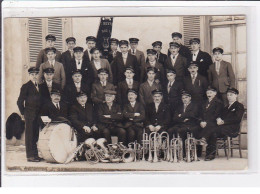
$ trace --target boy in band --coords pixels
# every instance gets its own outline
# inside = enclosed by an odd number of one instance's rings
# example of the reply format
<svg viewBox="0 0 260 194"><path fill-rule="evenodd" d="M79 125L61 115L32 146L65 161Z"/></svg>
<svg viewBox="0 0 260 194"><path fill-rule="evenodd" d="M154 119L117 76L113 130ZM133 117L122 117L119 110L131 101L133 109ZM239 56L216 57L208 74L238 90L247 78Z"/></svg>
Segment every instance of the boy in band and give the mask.
<svg viewBox="0 0 260 194"><path fill-rule="evenodd" d="M111 38L110 41L110 50L111 50L108 55L108 60L110 64L111 64L113 60L119 52L118 50L119 40L115 38Z"/></svg>
<svg viewBox="0 0 260 194"><path fill-rule="evenodd" d="M145 57L143 52L137 49L139 40L138 38L129 38L130 45L129 54L131 54L135 56L136 56L139 67L140 71L141 69L141 67L144 66L145 62Z"/></svg>
<svg viewBox="0 0 260 194"><path fill-rule="evenodd" d="M210 65L208 73L209 84L213 86L217 89L224 104L226 106L228 103L226 92L229 87L235 88L235 76L233 71L232 66L229 62L223 60L223 52L224 52L222 48L220 48L218 47L213 49L213 55L215 62L211 65Z"/></svg>
<svg viewBox="0 0 260 194"><path fill-rule="evenodd" d="M87 48L84 52L84 56L83 57L85 61L89 63L89 62L93 60L91 55L90 50L95 47L96 47L96 37L92 36L88 36L87 38L86 36L86 40Z"/></svg>
<svg viewBox="0 0 260 194"><path fill-rule="evenodd" d="M147 81L141 84L139 90L139 99L142 105L145 106L148 104L153 102L154 101L153 98L152 91L157 90L155 89L161 90L162 88L160 83L156 83L155 81L155 77L157 72L157 69L152 67L148 67L147 70Z"/></svg>
<svg viewBox="0 0 260 194"><path fill-rule="evenodd" d="M143 129L143 123L145 119L145 110L142 104L136 101L137 97L138 94L136 90L132 89L128 89L127 93L128 101L129 101L128 104L124 104L123 115L126 121L124 125L125 130L126 128L127 134L127 141L128 143L133 142L136 140L137 140L137 142L141 144L142 143Z"/></svg>
<svg viewBox="0 0 260 194"><path fill-rule="evenodd" d="M59 84L62 89L65 87L66 79L66 77L63 65L61 64L63 63L58 62L55 60L56 54L56 49L52 47L50 48L46 48L45 50L48 60L40 65L39 79L39 83L42 83L44 79L43 73L44 69L49 68L53 68L54 70L53 82Z"/></svg>
<svg viewBox="0 0 260 194"><path fill-rule="evenodd" d="M25 120L25 139L26 153L27 161L32 162L39 162L41 159L38 155L37 143L39 135L39 126L38 122L40 110L42 104L39 91L38 83L39 69L34 67L32 67L28 69L29 75L30 80L26 83L22 85L19 97L17 101L17 104L21 114L23 120L24 118Z"/></svg>
<svg viewBox="0 0 260 194"><path fill-rule="evenodd" d="M117 100L119 104L123 107L124 105L128 103L128 99L127 94L128 89L132 89L138 92L139 90L139 83L137 81L133 80L134 74L135 76L134 69L130 67L127 67L125 71L125 75L126 79L118 84L117 91Z"/></svg>
<svg viewBox="0 0 260 194"><path fill-rule="evenodd" d="M98 108L98 121L99 119L98 126L100 130L101 130L103 135L107 141L108 144L111 144L111 135L116 135L118 138L118 142L123 142L124 145L126 145L126 131L123 127L122 122L123 116L120 105L119 105L114 102L116 94L116 91L110 90L105 90L105 102L99 105Z"/></svg>
<svg viewBox="0 0 260 194"><path fill-rule="evenodd" d="M162 42L160 41L156 41L152 43L153 49L157 52L156 54L156 58L158 62L164 66L165 62L167 58L167 55L162 53L161 52L162 46ZM148 61L148 60L149 59L145 60Z"/></svg>
<svg viewBox="0 0 260 194"><path fill-rule="evenodd" d="M44 49L42 49L39 53L37 57L36 63L36 67L39 68L40 68L40 65L45 62L48 61L48 58L46 54L46 50ZM50 34L45 37L46 43L46 48L51 48L55 46L56 37L53 35ZM56 53L55 58L56 61L61 62L61 52L56 49Z"/></svg>

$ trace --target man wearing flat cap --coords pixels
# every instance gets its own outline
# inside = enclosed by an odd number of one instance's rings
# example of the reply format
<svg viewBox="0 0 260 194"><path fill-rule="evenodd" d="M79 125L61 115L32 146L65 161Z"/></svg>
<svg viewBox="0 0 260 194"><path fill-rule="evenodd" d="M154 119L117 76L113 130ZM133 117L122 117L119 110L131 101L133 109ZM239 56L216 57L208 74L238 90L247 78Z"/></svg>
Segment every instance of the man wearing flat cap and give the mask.
<svg viewBox="0 0 260 194"><path fill-rule="evenodd" d="M37 57L36 63L36 67L39 68L40 68L40 65L45 62L48 61L47 55L46 54L45 49L42 49L39 53ZM50 48L55 46L56 37L53 35L50 34L45 37L46 43L46 48ZM61 52L56 49L56 53L55 60L59 62L61 62Z"/></svg>
<svg viewBox="0 0 260 194"><path fill-rule="evenodd" d="M87 38L86 36L86 40L87 48L84 52L83 59L84 57L85 61L89 62L88 63L93 60L91 55L90 50L95 47L96 47L96 43L97 41L96 37L92 36L88 36Z"/></svg>
<svg viewBox="0 0 260 194"><path fill-rule="evenodd" d="M162 46L162 42L160 41L156 41L152 43L153 48L157 53L156 52L156 57L157 61L163 65L163 67L167 58L167 55L162 53L161 52ZM145 60L148 61L148 60L149 59Z"/></svg>
<svg viewBox="0 0 260 194"><path fill-rule="evenodd" d="M115 38L110 38L110 50L111 50L108 55L108 60L110 64L111 64L113 60L117 55L119 52L118 50L119 40Z"/></svg>
<svg viewBox="0 0 260 194"><path fill-rule="evenodd" d="M126 131L123 127L122 121L123 117L123 114L120 105L117 104L113 101L115 101L116 91L112 90L106 90L104 91L105 95L105 102L99 105L98 108L98 128L102 131L102 135L104 136L107 141L108 144L111 144L111 135L114 135L118 137L118 142L122 142L125 146L127 144L126 135Z"/></svg>
<svg viewBox="0 0 260 194"><path fill-rule="evenodd" d="M60 85L61 88L64 89L66 82L66 77L64 68L62 63L59 62L55 60L56 53L56 49L53 47L49 48L46 48L45 50L48 60L40 65L39 79L39 83L42 83L44 79L43 73L44 69L49 68L53 68L54 70L53 82L54 82Z"/></svg>
<svg viewBox="0 0 260 194"><path fill-rule="evenodd" d="M138 38L129 38L130 45L129 54L131 54L135 56L136 56L139 67L140 71L141 69L141 67L144 66L145 62L145 57L143 52L137 49L139 40Z"/></svg>
<svg viewBox="0 0 260 194"><path fill-rule="evenodd" d="M208 74L209 84L213 86L217 89L222 100L225 106L226 104L227 106L228 102L226 92L229 87L235 87L235 75L233 71L232 65L228 62L223 60L223 54L224 50L222 49L223 48L217 47L213 49L213 54L214 60L215 62L209 67Z"/></svg>
<svg viewBox="0 0 260 194"><path fill-rule="evenodd" d="M119 46L121 51L122 52L116 55L118 56L116 56L111 64L111 66L113 74L113 81L115 86L117 86L119 82L123 81L125 80L125 76L124 73L126 68L128 67L132 67L134 70L135 74L134 79L135 81L139 81L140 77L140 71L137 60L136 56L132 55L133 54L128 53L128 41L126 40L123 40L119 41Z"/></svg>
<svg viewBox="0 0 260 194"><path fill-rule="evenodd" d="M160 84L163 85L165 80L165 71L162 64L160 63L156 60L156 56L157 52L153 49L147 49L147 56L148 60L141 68L141 78L140 76L141 83L145 82L147 79L147 68L149 67L153 67L157 69L158 70L155 77L155 82Z"/></svg>
<svg viewBox="0 0 260 194"><path fill-rule="evenodd" d="M143 106L140 102L137 101L138 92L136 90L132 89L128 89L127 93L128 103L124 105L123 112L124 119L126 120L124 127L126 129L127 133L127 142L130 143L135 141L136 139L137 141L137 142L141 144L142 142L143 130L143 126L145 118L145 110Z"/></svg>
<svg viewBox="0 0 260 194"><path fill-rule="evenodd" d="M78 143L84 142L86 139L91 138L97 139L101 137L101 132L97 124L96 116L94 116L93 106L92 104L87 102L88 101L88 97L86 93L82 91L77 93L77 101L71 108L69 117L73 127L77 130L77 135Z"/></svg>
<svg viewBox="0 0 260 194"><path fill-rule="evenodd" d="M170 42L169 45L169 49L171 54L168 57L165 63L165 68L167 69L171 69L175 71L176 73L176 80L183 80L184 76L188 74L187 69L188 68L187 59L181 55L179 53L180 47L181 45L175 42Z"/></svg>
<svg viewBox="0 0 260 194"><path fill-rule="evenodd" d="M212 63L212 59L210 55L206 52L201 51L200 48L200 39L198 38L191 38L189 42L191 49L191 53L190 57L188 61L196 61L198 65L198 73L203 76L207 78L208 80L208 71L209 67Z"/></svg>
<svg viewBox="0 0 260 194"><path fill-rule="evenodd" d="M39 91L38 77L39 75L39 69L35 67L30 67L28 70L30 80L26 83L22 85L19 96L17 102L18 107L20 111L22 118L25 119L25 139L26 153L27 161L32 162L39 162L41 159L38 155L37 143L39 135L39 116L42 103Z"/></svg>
<svg viewBox="0 0 260 194"><path fill-rule="evenodd" d="M172 38L173 42L178 43L180 46L179 53L188 60L190 57L191 53L190 49L182 44L182 34L178 32L173 32L172 34ZM168 56L172 55L171 54L170 50L169 52L168 50Z"/></svg>

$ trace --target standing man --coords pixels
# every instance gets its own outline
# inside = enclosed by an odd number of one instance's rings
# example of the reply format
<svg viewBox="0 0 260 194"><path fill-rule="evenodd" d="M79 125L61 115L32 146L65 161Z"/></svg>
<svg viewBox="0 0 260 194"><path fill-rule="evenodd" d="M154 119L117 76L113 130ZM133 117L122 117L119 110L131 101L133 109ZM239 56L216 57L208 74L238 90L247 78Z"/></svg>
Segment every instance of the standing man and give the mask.
<svg viewBox="0 0 260 194"><path fill-rule="evenodd" d="M45 62L49 60L48 59L46 55L45 49L42 49L39 53L37 57L36 66L38 68L40 68L40 65ZM53 35L50 34L45 37L46 43L46 48L51 48L55 46L56 37ZM56 53L55 60L59 62L61 62L61 52L56 49Z"/></svg>
<svg viewBox="0 0 260 194"><path fill-rule="evenodd" d="M86 37L86 39L87 48L84 52L84 56L83 57L85 61L89 63L91 60L92 62L92 57L90 51L92 48L96 47L96 37L92 36L90 36Z"/></svg>
<svg viewBox="0 0 260 194"><path fill-rule="evenodd" d="M119 40L115 38L111 38L110 41L110 50L111 50L108 55L108 60L110 64L111 64L113 60L119 52L118 50Z"/></svg>
<svg viewBox="0 0 260 194"><path fill-rule="evenodd" d="M145 63L145 57L143 52L137 49L139 40L138 38L129 38L130 45L129 54L131 54L135 56L136 56L139 67L140 71L142 66L143 67Z"/></svg>
<svg viewBox="0 0 260 194"><path fill-rule="evenodd" d="M25 135L26 153L27 161L32 162L38 162L42 159L38 156L37 142L39 137L39 115L41 107L41 101L38 84L39 69L35 67L32 67L28 69L30 80L21 87L21 89L19 97L17 103L19 109L22 116L25 120L25 124L26 128L25 131Z"/></svg>
<svg viewBox="0 0 260 194"><path fill-rule="evenodd" d="M190 49L182 44L182 34L178 32L173 32L172 34L172 38L173 42L177 43L181 46L180 47L179 53L188 60L190 57L191 53ZM168 50L168 56L172 55L171 54L170 50L169 52Z"/></svg>
<svg viewBox="0 0 260 194"><path fill-rule="evenodd" d="M198 73L203 76L207 78L208 80L208 71L209 67L212 63L212 60L210 55L206 52L201 51L200 48L200 39L198 38L194 38L189 41L189 42L191 49L191 56L189 60L190 61L196 61L198 65Z"/></svg>
<svg viewBox="0 0 260 194"><path fill-rule="evenodd" d="M226 92L229 87L235 88L235 76L233 71L232 66L230 63L223 60L222 61L223 55L224 50L221 48L218 47L213 49L213 56L215 61L211 66L210 64L208 75L209 80L209 84L213 86L217 89L224 104L226 106L228 103Z"/></svg>
<svg viewBox="0 0 260 194"><path fill-rule="evenodd" d="M137 60L136 56L132 55L133 54L128 53L128 41L126 40L121 40L119 43L119 48L120 46L121 53L118 53L113 62L111 65L113 74L113 81L115 86L117 86L119 82L123 81L125 80L125 76L124 74L126 67L132 67L134 70L135 74L134 79L135 81L139 81L140 77L140 71Z"/></svg>
<svg viewBox="0 0 260 194"><path fill-rule="evenodd" d="M157 52L156 55L157 61L163 65L163 67L167 58L167 55L162 53L161 52L162 46L162 42L160 41L154 41L156 42L152 43L153 49Z"/></svg>
<svg viewBox="0 0 260 194"><path fill-rule="evenodd" d="M46 48L45 50L48 60L40 65L39 79L39 83L42 83L44 79L43 73L44 69L49 68L53 68L54 70L53 82L59 84L62 89L65 87L66 79L66 77L63 65L55 60L56 54L56 49L52 47L50 48Z"/></svg>

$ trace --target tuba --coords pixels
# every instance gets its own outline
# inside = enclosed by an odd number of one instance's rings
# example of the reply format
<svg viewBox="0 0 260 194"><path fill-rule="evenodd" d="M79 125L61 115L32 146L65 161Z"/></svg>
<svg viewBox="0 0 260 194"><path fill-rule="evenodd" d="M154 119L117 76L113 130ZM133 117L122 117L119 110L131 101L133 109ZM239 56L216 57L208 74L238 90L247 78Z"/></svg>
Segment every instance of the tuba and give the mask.
<svg viewBox="0 0 260 194"><path fill-rule="evenodd" d="M96 145L95 149L97 154L100 161L101 162L105 163L109 162L109 153L107 147L105 147L106 139L104 138L100 138L96 141Z"/></svg>
<svg viewBox="0 0 260 194"><path fill-rule="evenodd" d="M187 139L185 141L185 148L186 152L187 162L197 161L198 160L197 155L196 144L196 140L193 136L191 132L191 134L188 133L187 135Z"/></svg>
<svg viewBox="0 0 260 194"><path fill-rule="evenodd" d="M170 145L169 134L166 132L162 132L159 136L159 145L160 149L163 153L163 160L168 161L170 161Z"/></svg>
<svg viewBox="0 0 260 194"><path fill-rule="evenodd" d="M95 146L96 142L94 138L87 138L89 139L85 140L85 145L86 149L85 151L85 155L87 162L91 163L92 164L98 163L99 162L99 158L96 152Z"/></svg>
<svg viewBox="0 0 260 194"><path fill-rule="evenodd" d="M150 132L149 139L149 154L148 161L151 162L158 162L158 158L159 144L159 134L156 132L152 132L151 134ZM153 153L154 156L152 156L152 151Z"/></svg>

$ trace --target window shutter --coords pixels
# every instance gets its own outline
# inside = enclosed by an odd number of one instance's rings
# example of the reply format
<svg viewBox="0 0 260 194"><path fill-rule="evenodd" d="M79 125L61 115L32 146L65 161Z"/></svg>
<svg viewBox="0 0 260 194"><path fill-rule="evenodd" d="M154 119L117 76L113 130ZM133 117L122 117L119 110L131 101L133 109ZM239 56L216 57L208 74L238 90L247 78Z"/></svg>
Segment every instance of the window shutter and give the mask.
<svg viewBox="0 0 260 194"><path fill-rule="evenodd" d="M62 33L63 35L62 30L62 19L60 18L48 18L48 34L51 34L55 36L56 37L55 48L61 52L62 52L63 48L63 38Z"/></svg>
<svg viewBox="0 0 260 194"><path fill-rule="evenodd" d="M43 46L42 41L43 32L42 31L42 19L34 18L29 18L28 22L29 24L29 50L30 62L36 62L37 56L40 51L41 50Z"/></svg>
<svg viewBox="0 0 260 194"><path fill-rule="evenodd" d="M189 41L192 38L200 38L200 16L184 16L183 19L183 35L184 45L190 48Z"/></svg>

